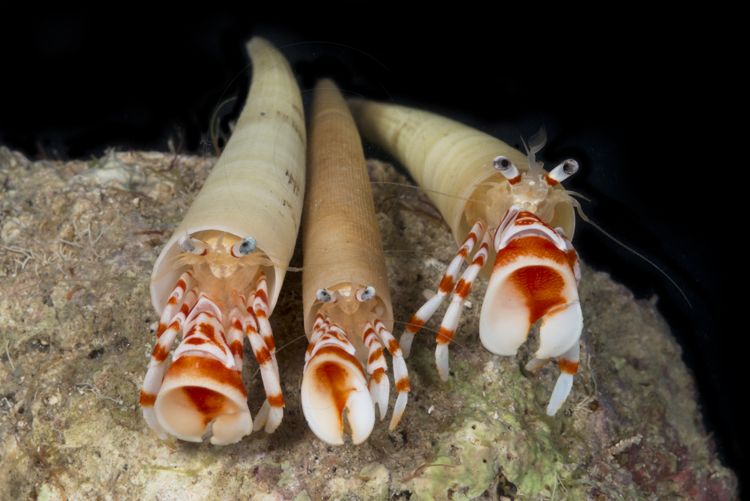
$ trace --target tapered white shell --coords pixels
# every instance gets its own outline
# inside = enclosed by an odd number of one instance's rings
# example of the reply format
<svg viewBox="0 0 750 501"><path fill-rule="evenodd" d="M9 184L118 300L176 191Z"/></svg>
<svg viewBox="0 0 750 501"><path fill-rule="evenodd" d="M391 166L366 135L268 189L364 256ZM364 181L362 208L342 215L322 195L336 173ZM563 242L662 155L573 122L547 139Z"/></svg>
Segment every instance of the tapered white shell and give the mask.
<svg viewBox="0 0 750 501"><path fill-rule="evenodd" d="M313 321L320 305L316 300L316 291L322 288L330 288L342 283L374 287L377 295L373 301L378 304L379 318L389 330L393 327L393 314L387 276L387 272L362 145L355 123L340 92L332 81L324 80L317 84L312 115L311 137L308 159L310 179L307 196L303 240L304 259L303 296L306 332L310 335ZM359 336L364 321L356 329Z"/></svg>
<svg viewBox="0 0 750 501"><path fill-rule="evenodd" d="M526 154L487 134L450 119L428 112L401 106L358 99L351 99L349 104L357 124L365 137L382 147L392 154L403 164L439 210L450 227L457 243L464 239L474 221L466 219L467 210L471 203L484 203L480 185L489 181L508 182L493 167L493 160L499 156L505 156L521 171L529 171L529 163ZM575 224L575 214L572 206L567 201L555 207L554 216L546 222L554 227L562 227L569 238L573 235ZM496 217L502 217L506 206ZM552 189L563 190L560 185Z"/></svg>
<svg viewBox="0 0 750 501"><path fill-rule="evenodd" d="M306 135L300 91L290 67L284 56L265 40L255 37L246 46L253 64L253 78L247 101L228 143L185 217L163 249L154 266L151 283L151 297L154 308L160 313L182 270L175 262L175 257L181 252L178 243L183 236L206 230L218 230L243 238L248 235L256 239L258 250L269 257L274 266L264 270L268 278L271 310L275 306L294 247L300 223L305 186L305 157Z"/></svg>

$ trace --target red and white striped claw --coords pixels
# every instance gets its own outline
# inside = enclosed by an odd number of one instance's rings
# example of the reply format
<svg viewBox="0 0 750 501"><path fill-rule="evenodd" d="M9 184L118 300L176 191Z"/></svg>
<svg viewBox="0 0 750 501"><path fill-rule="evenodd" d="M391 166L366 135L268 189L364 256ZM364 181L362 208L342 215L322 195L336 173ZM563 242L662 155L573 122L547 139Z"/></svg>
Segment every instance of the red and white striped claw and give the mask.
<svg viewBox="0 0 750 501"><path fill-rule="evenodd" d="M362 443L371 433L375 420L375 410L364 369L355 354L355 349L344 330L332 322L319 316L316 322L307 352L301 391L301 401L304 415L312 431L322 440L330 444L339 445L344 443L345 425L346 420L353 444Z"/></svg>
<svg viewBox="0 0 750 501"><path fill-rule="evenodd" d="M539 347L531 364L536 366L541 361L553 358L559 360L561 374L547 409L548 415L554 415L567 397L577 368L579 339L584 324L577 289L579 275L577 257L570 243L559 232L545 224L533 214L512 206L495 233L494 244L497 255L482 307L479 331L482 344L491 352L502 355L515 355L518 348L526 340L530 327L541 318Z"/></svg>

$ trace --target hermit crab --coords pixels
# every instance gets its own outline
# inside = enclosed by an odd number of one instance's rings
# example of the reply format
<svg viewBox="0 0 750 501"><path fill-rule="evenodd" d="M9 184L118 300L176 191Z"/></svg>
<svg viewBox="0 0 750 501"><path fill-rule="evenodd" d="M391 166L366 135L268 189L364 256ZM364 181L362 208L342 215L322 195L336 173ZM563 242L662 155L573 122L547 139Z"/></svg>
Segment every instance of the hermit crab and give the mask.
<svg viewBox="0 0 750 501"><path fill-rule="evenodd" d="M286 59L266 41L257 37L249 42L248 49L253 66L253 77L247 101L227 145L194 202L155 262L150 286L152 303L160 317L155 333L157 338L139 398L146 422L161 438L171 435L183 440L198 442L208 435L212 444L233 444L255 429L273 433L282 420L284 404L269 317L274 309L293 250L300 223L305 184L305 129L300 92ZM247 404L247 392L241 381L244 337L248 337L261 372L266 398L254 422ZM177 335L181 339L170 360L169 354Z"/></svg>
<svg viewBox="0 0 750 501"><path fill-rule="evenodd" d="M539 348L526 368L533 371L551 359L557 359L561 371L547 407L547 414L554 415L568 397L579 362L579 343L583 322L577 287L580 275L577 255L570 242L574 230L576 201L560 184L578 170L578 162L568 159L547 172L536 158L546 139L542 132L530 140L525 154L489 135L452 120L427 112L400 106L356 99L349 102L356 121L364 136L392 153L408 170L442 214L460 247L444 274L437 291L410 319L400 341L402 352L408 356L414 336L430 318L448 295L453 294L437 334L436 362L440 377L445 381L449 376L448 346L454 336L467 297L478 274L483 271L490 274L480 316L479 336L484 346L493 353L512 356L526 339L531 326L541 319ZM462 264L477 249L465 271L459 276Z"/></svg>
<svg viewBox="0 0 750 501"><path fill-rule="evenodd" d="M390 425L392 431L402 417L410 388L406 365L399 344L392 334L393 316L385 263L361 141L344 99L332 81L323 80L316 86L311 117L308 157L308 187L303 225L303 300L305 328L309 341L306 352L301 395L302 408L308 424L318 437L331 444L342 444L346 416L353 443L361 443L369 436L374 425L376 405L382 420L386 414L390 388L384 349L392 355L395 387L398 393Z"/></svg>

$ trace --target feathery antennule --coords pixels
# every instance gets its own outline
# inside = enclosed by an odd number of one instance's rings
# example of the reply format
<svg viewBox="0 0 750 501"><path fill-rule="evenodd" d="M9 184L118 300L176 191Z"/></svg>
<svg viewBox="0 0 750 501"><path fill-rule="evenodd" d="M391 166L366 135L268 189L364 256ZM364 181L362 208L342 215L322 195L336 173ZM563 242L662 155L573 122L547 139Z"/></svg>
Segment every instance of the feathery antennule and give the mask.
<svg viewBox="0 0 750 501"><path fill-rule="evenodd" d="M543 163L536 160L536 154L542 150L547 141L546 129L542 126L536 133L529 138L528 143L522 136L521 139L522 143L527 154L530 172L540 171L543 170Z"/></svg>

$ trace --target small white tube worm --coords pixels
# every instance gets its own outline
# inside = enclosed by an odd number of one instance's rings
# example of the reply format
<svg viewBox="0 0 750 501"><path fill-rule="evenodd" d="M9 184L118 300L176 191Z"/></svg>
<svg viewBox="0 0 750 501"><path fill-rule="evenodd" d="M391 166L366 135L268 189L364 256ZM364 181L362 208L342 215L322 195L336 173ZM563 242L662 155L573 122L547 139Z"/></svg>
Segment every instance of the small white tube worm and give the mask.
<svg viewBox="0 0 750 501"><path fill-rule="evenodd" d="M393 154L408 170L443 215L460 247L441 280L437 293L412 316L401 339L402 350L408 356L414 336L436 311L446 297L451 294L451 300L437 335L436 362L441 379L449 376L448 346L456 331L464 303L478 274L491 274L480 317L480 339L487 349L498 354L513 355L526 338L531 325L542 319L540 346L530 366L539 367L544 359L557 359L562 373L546 411L553 415L568 396L578 361L578 343L582 328L582 318L577 289L579 274L577 256L566 236L572 237L575 227L575 201L559 183L578 170L577 162L568 159L548 174L535 156L546 141L543 135L533 138L525 154L487 134L436 114L400 106L355 99L348 102L363 135ZM459 278L460 267L476 248L469 265Z"/></svg>
<svg viewBox="0 0 750 501"><path fill-rule="evenodd" d="M311 117L308 157L308 183L303 235L304 270L303 275L303 301L305 328L309 341L301 391L303 411L311 428L318 437L331 444L343 444L346 415L353 443L360 443L368 437L374 425L376 404L383 419L388 405L389 387L384 350L388 350L393 357L395 384L398 394L390 426L392 430L398 424L406 404L409 386L405 363L398 344L391 334L393 315L384 256L361 141L345 101L333 82L324 79L316 86Z"/></svg>
<svg viewBox="0 0 750 501"><path fill-rule="evenodd" d="M169 434L188 441L200 441L210 433L212 444L234 443L253 430L253 422L246 401L247 394L241 380L243 341L247 335L260 365L267 397L254 425L271 433L281 421L283 405L273 339L268 318L275 306L294 247L300 223L305 184L305 157L306 137L300 91L287 61L272 45L258 37L247 44L254 72L248 98L230 139L195 200L156 261L151 280L151 300L160 317L156 343L140 399L146 421L162 439ZM182 338L169 363L169 352L178 334Z"/></svg>

